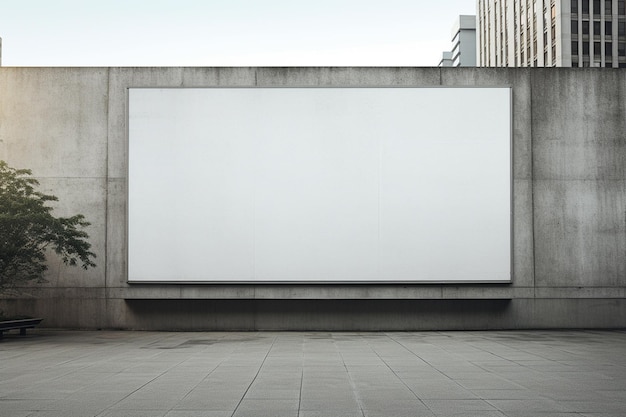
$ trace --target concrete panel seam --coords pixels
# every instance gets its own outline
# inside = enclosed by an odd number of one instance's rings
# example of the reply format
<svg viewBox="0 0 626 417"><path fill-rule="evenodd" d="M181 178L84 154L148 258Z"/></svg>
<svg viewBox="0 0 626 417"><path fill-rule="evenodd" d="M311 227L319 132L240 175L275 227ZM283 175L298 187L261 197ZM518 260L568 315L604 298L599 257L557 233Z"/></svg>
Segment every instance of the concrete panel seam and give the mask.
<svg viewBox="0 0 626 417"><path fill-rule="evenodd" d="M535 187L534 160L535 156L534 149L533 118L533 83L534 76L531 72L529 85L530 107L529 117L530 121L530 153L531 151L530 164L531 202L531 232L532 236L531 240L532 244L532 272L533 276L532 279L533 293L536 298L536 249L535 218Z"/></svg>
<svg viewBox="0 0 626 417"><path fill-rule="evenodd" d="M109 277L108 274L108 256L109 232L108 228L109 224L109 169L110 126L111 122L110 117L110 69L107 69L107 73L106 100L107 104L106 109L106 143L105 166L105 170L107 179L105 182L105 211L104 216L105 220L104 235L104 245L105 249L104 258L101 262L104 262L104 290L105 294L104 301L104 318L106 326L110 326L109 319L109 307L108 298L106 292Z"/></svg>

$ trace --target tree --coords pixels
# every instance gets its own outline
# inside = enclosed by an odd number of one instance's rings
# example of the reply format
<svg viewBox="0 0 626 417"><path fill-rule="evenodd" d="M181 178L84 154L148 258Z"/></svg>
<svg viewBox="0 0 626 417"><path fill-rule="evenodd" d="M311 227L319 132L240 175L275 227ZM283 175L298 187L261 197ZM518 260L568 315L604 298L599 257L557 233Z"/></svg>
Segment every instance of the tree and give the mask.
<svg viewBox="0 0 626 417"><path fill-rule="evenodd" d="M81 229L89 225L84 216L80 214L65 218L52 216L52 207L46 206L48 202L58 201L58 197L37 192L38 181L31 177L31 170L10 168L5 161L0 160L0 292L28 282L45 283L43 273L47 270L46 259L46 250L51 249L60 256L65 264L73 266L80 264L85 269L96 266L92 259L96 255L90 251L91 244L87 241L89 235Z"/></svg>

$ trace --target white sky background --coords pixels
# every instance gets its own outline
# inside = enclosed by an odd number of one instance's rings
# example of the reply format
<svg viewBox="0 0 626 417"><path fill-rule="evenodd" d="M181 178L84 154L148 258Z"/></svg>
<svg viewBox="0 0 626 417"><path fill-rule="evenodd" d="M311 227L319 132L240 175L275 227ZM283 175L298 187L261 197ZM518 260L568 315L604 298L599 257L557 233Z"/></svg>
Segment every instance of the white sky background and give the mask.
<svg viewBox="0 0 626 417"><path fill-rule="evenodd" d="M451 29L459 14L475 14L476 0L177 0L0 0L0 36L2 40L2 66L437 66L443 50L450 50Z"/></svg>

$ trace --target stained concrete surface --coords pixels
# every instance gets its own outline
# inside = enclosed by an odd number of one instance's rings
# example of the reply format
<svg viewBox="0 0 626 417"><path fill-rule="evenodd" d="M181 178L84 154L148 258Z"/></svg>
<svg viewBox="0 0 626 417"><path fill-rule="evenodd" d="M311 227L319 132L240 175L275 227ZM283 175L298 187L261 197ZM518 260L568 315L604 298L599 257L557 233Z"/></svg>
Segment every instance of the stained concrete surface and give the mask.
<svg viewBox="0 0 626 417"><path fill-rule="evenodd" d="M64 328L96 328L171 330L368 330L594 328L626 327L626 136L626 71L601 68L378 68L341 67L233 68L170 67L118 68L30 68L0 67L0 154L12 167L32 169L45 191L60 197L54 211L59 215L83 213L91 223L87 230L98 267L87 271L66 266L52 257L46 275L48 283L22 289L25 296L0 299L0 307L7 315L27 314L46 318L45 326ZM306 285L301 283L286 285L139 285L127 283L128 88L351 87L395 87L510 87L512 92L512 243L512 280L511 284L427 285ZM496 317L480 312L466 315L463 300L512 300ZM413 300L421 311L424 301L442 300L425 315L407 313L403 304L394 312L386 307L397 300ZM214 300L227 302L218 318L207 320L205 310L177 308L201 299L213 311ZM357 311L331 316L336 309L329 300L358 300ZM299 315L292 315L289 301L313 300ZM163 301L178 300L175 310L163 310ZM384 310L366 312L381 299ZM240 305L255 307L241 312ZM480 194L481 184L472 185Z"/></svg>
<svg viewBox="0 0 626 417"><path fill-rule="evenodd" d="M626 331L525 331L356 333L284 332L175 332L71 331L36 329L23 336L8 332L0 343L0 416L201 416L218 417L227 416L358 417L451 416L513 417L534 416L568 417L577 416L613 417L626 415Z"/></svg>

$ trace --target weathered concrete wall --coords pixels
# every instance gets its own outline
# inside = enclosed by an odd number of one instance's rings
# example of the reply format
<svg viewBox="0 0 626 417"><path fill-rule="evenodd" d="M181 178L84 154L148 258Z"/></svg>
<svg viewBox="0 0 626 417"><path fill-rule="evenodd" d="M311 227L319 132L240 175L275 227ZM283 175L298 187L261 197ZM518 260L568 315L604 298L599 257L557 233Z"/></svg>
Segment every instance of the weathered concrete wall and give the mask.
<svg viewBox="0 0 626 417"><path fill-rule="evenodd" d="M340 330L524 328L561 327L626 327L626 70L601 69L374 68L1 68L0 73L0 157L12 166L32 169L45 191L59 196L58 215L84 213L92 224L88 229L99 266L91 271L66 267L52 256L46 285L25 289L25 296L0 300L3 310L43 316L49 326L98 328L183 329L329 329ZM513 90L513 283L497 285L133 285L126 284L126 250L127 88L132 87L209 87L214 86L511 86Z"/></svg>

